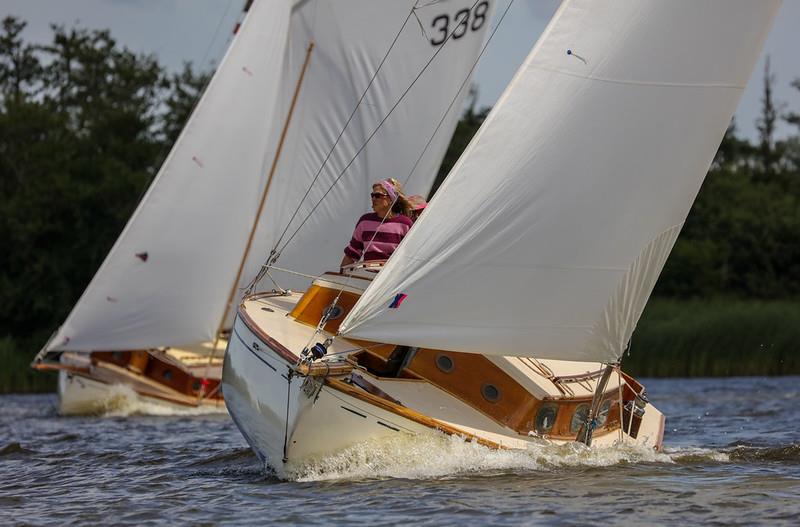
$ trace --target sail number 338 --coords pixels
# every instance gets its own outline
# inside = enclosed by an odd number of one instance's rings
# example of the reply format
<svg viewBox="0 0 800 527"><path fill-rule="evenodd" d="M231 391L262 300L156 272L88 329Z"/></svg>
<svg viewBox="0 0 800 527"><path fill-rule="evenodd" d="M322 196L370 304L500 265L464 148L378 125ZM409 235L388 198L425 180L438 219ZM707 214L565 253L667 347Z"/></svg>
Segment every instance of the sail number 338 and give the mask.
<svg viewBox="0 0 800 527"><path fill-rule="evenodd" d="M474 6L474 12L469 8L465 8L458 11L454 14L452 18L447 14L443 14L435 17L432 21L431 26L436 32L429 42L435 46L439 46L445 42L452 31L452 39L459 39L465 35L468 31L476 31L480 29L486 21L486 16L489 6L488 0L483 0ZM454 25L451 30L451 21Z"/></svg>

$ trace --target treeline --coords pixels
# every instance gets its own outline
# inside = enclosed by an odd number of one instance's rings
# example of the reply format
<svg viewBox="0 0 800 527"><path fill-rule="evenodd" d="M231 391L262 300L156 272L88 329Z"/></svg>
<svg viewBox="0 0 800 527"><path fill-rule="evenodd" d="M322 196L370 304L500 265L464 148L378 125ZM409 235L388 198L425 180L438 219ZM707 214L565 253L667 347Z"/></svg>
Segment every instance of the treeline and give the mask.
<svg viewBox="0 0 800 527"><path fill-rule="evenodd" d="M10 373L6 369L10 352L24 355L28 362L58 324L62 322L112 245L157 170L189 114L199 91L206 82L208 75L196 73L188 63L179 74L167 72L153 56L136 54L120 46L107 31L92 31L54 26L52 42L43 46L24 42L22 35L26 23L8 16L0 29L0 238L3 246L0 255L0 354L4 379L18 386L36 382L27 368Z"/></svg>
<svg viewBox="0 0 800 527"><path fill-rule="evenodd" d="M208 77L186 65L180 74L170 73L152 56L137 54L120 46L107 31L92 31L54 26L52 42L42 46L23 41L24 22L10 17L3 20L0 35L0 235L0 370L0 390L41 388L39 375L28 371L26 365L73 306L119 234L180 131ZM742 302L793 304L800 295L800 141L797 134L777 141L774 130L782 120L800 129L800 115L784 109L773 97L774 77L766 68L758 142L741 137L734 126L730 127L656 290L656 296L678 302L699 298L732 299ZM439 174L446 175L489 111L476 109L473 103L461 119ZM648 308L637 336L659 323L659 317ZM800 326L796 309L782 319L786 325ZM729 322L732 331L743 328L735 317ZM670 331L696 331L678 323ZM769 370L773 373L800 373L796 370ZM672 361L667 350L658 360Z"/></svg>

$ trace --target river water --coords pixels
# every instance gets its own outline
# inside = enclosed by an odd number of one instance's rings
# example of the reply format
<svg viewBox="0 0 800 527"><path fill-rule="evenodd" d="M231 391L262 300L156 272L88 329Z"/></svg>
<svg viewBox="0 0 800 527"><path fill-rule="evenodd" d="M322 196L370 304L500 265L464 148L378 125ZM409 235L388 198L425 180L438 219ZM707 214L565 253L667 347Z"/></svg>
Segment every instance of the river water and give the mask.
<svg viewBox="0 0 800 527"><path fill-rule="evenodd" d="M59 417L55 411L56 395L0 396L0 525L82 525L255 524L462 525L582 525L608 522L613 525L684 525L696 523L730 525L800 525L800 377L775 378L679 379L644 379L651 399L667 416L664 453L620 447L598 450L544 444L525 452L498 452L440 435L362 445L300 470L291 482L278 480L263 469L227 415L201 415L186 417L140 415L141 408L120 406L101 417Z"/></svg>

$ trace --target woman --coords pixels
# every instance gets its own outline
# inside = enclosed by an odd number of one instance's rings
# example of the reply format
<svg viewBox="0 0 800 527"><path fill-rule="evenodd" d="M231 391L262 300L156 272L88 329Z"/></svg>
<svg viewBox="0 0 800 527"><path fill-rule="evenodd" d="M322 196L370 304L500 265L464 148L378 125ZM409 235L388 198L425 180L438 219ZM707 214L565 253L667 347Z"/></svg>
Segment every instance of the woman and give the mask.
<svg viewBox="0 0 800 527"><path fill-rule="evenodd" d="M341 263L341 267L357 262L363 257L363 261L380 260L386 260L392 254L412 225L412 221L408 217L410 206L402 191L399 183L393 179L389 179L373 184L371 198L373 212L363 215L358 221L349 244L344 251L345 255Z"/></svg>

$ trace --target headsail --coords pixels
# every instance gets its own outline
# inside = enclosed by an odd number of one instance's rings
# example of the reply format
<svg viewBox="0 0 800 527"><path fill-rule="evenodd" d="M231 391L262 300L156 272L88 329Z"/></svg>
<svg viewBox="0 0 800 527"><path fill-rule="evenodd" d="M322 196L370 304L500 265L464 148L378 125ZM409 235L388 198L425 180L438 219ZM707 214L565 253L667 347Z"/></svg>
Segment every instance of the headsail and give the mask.
<svg viewBox="0 0 800 527"><path fill-rule="evenodd" d="M576 0L564 2L485 123L409 235L340 327L344 335L376 341L487 354L593 361L617 361L625 347L697 193L757 59L780 1L757 2L743 1ZM398 293L407 296L399 309L389 306Z"/></svg>
<svg viewBox="0 0 800 527"><path fill-rule="evenodd" d="M254 2L230 49L164 166L97 274L47 349L89 351L157 347L213 340L237 272L298 79L310 42L315 44L286 139L238 290L252 278L288 221L404 21L405 25L393 49L288 232L292 233L435 53L436 57L290 245L286 249L280 265L311 274L337 265L356 220L369 207L369 183L380 178L407 176L451 101L453 105L409 182L409 191L424 194L430 187L456 123L471 71L486 35L494 0L451 0L418 6L416 0L259 0ZM309 280L280 275L284 287L304 287ZM444 31L455 35L445 44ZM469 18L459 27L466 9Z"/></svg>

